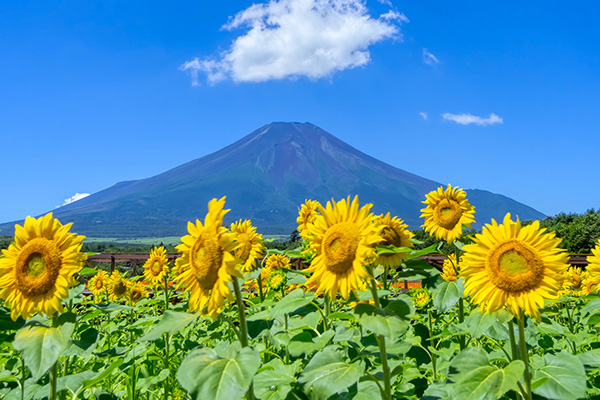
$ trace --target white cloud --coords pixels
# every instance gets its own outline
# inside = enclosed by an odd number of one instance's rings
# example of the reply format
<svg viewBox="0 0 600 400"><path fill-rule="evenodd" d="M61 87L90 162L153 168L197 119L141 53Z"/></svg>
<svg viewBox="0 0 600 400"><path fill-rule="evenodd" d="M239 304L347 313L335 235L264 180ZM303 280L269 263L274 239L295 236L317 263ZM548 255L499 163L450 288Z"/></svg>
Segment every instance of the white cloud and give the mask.
<svg viewBox="0 0 600 400"><path fill-rule="evenodd" d="M65 199L63 204L61 206L64 206L84 198L90 195L89 193L75 193L74 195L69 198ZM56 208L61 207L59 206L57 206Z"/></svg>
<svg viewBox="0 0 600 400"><path fill-rule="evenodd" d="M427 112L419 112L419 115L425 120L427 120L428 116Z"/></svg>
<svg viewBox="0 0 600 400"><path fill-rule="evenodd" d="M472 115L467 113L459 114L444 113L442 115L443 119L455 122L462 125L466 125L473 124L481 126L485 126L503 123L503 119L494 113L492 113L486 118Z"/></svg>
<svg viewBox="0 0 600 400"><path fill-rule="evenodd" d="M437 57L427 50L428 49L423 48L423 53L422 58L423 56L423 62L428 65L440 64L438 63L440 62Z"/></svg>
<svg viewBox="0 0 600 400"><path fill-rule="evenodd" d="M363 0L272 0L267 3L255 4L231 17L223 29L229 30L245 28L246 32L235 39L229 48L216 57L203 59L195 58L183 64L180 69L190 73L193 85L198 85L198 72L204 72L210 85L229 78L236 82L258 82L289 78L305 77L316 79L327 77L338 71L367 65L370 60L369 46L389 38L400 40L399 24L408 21L405 15L395 11L390 11L376 18L371 17Z"/></svg>

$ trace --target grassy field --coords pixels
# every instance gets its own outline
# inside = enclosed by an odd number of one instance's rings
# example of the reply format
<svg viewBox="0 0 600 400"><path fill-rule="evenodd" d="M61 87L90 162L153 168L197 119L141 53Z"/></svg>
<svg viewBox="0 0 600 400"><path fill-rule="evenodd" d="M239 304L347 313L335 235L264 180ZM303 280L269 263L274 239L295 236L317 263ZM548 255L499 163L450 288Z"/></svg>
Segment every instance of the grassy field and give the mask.
<svg viewBox="0 0 600 400"><path fill-rule="evenodd" d="M128 244L151 245L162 243L166 245L176 245L180 243L181 236L168 236L164 237L154 237L132 238L116 238L104 237L100 238L90 237L86 237L85 242L92 243L107 243ZM289 235L263 235L264 240L284 241L289 239Z"/></svg>

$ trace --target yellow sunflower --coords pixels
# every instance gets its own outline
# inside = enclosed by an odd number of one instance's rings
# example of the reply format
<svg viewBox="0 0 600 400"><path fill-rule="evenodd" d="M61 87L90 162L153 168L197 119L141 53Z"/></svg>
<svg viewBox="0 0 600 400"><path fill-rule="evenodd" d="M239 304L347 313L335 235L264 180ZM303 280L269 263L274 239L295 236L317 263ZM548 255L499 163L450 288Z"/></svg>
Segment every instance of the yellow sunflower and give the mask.
<svg viewBox="0 0 600 400"><path fill-rule="evenodd" d="M409 295L412 299L414 304L417 309L422 310L428 308L432 300L431 294L429 290L425 288L414 288L409 291Z"/></svg>
<svg viewBox="0 0 600 400"><path fill-rule="evenodd" d="M150 252L149 257L144 264L144 279L150 284L156 286L164 286L165 279L169 269L169 263L165 247L160 246L158 247L154 247Z"/></svg>
<svg viewBox="0 0 600 400"><path fill-rule="evenodd" d="M27 320L37 312L50 316L64 310L61 300L67 298L69 286L74 282L73 275L82 269L82 264L87 258L86 254L80 252L84 236L69 232L72 224L62 225L59 220L54 218L51 212L42 217L38 218L27 217L23 226L15 225L14 243L2 251L4 257L0 258L0 296L11 309L11 317L14 321L20 316Z"/></svg>
<svg viewBox="0 0 600 400"><path fill-rule="evenodd" d="M376 216L374 220L374 224L381 229L380 233L384 240L377 245L412 248L413 244L410 239L415 235L407 229L408 225L404 224L403 220L396 217L391 217L389 212L384 215ZM400 265L407 259L409 252L401 253L379 254L374 263L390 267L394 267Z"/></svg>
<svg viewBox="0 0 600 400"><path fill-rule="evenodd" d="M327 203L326 207L319 206L319 214L316 218L314 224L309 226L309 248L315 252L311 265L306 271L313 273L306 283L307 286L314 282L318 284L317 293L326 293L334 300L338 291L346 301L352 291L364 288L364 280L373 278L364 267L372 262L376 255L374 247L384 239L378 232L380 230L372 223L373 215L369 212L373 204L367 204L359 209L358 195L351 201L350 196L337 202L333 200Z"/></svg>
<svg viewBox="0 0 600 400"><path fill-rule="evenodd" d="M256 228L252 224L250 220L244 220L243 223L241 219L233 224L232 222L230 229L233 234L235 234L235 242L239 245L233 254L240 260L240 270L243 272L253 272L258 266L258 259L262 257L262 253L266 248L263 244L262 239L262 235L256 233Z"/></svg>
<svg viewBox="0 0 600 400"><path fill-rule="evenodd" d="M422 202L428 206L420 210L422 213L420 217L424 217L425 221L422 226L430 235L434 236L439 240L445 240L450 243L459 238L462 233L463 226L471 227L471 223L475 222L474 217L475 209L466 198L466 193L461 189L457 187L453 188L449 184L445 191L442 186L436 190L426 194L426 200Z"/></svg>
<svg viewBox="0 0 600 400"><path fill-rule="evenodd" d="M299 210L299 216L297 217L298 231L301 237L305 238L308 233L308 227L313 224L318 214L318 208L322 205L317 201L307 199L304 204L302 204Z"/></svg>
<svg viewBox="0 0 600 400"><path fill-rule="evenodd" d="M96 275L90 278L88 282L88 289L92 292L95 302L98 303L100 302L101 296L107 293L107 287L109 276L107 272L103 270L99 270Z"/></svg>
<svg viewBox="0 0 600 400"><path fill-rule="evenodd" d="M275 269L271 271L268 280L268 286L275 291L280 291L286 286L287 282L287 276L285 271L281 269Z"/></svg>
<svg viewBox="0 0 600 400"><path fill-rule="evenodd" d="M118 270L114 270L111 274L107 284L109 295L110 301L116 301L122 299L126 299L128 295L128 289L131 282L127 279L121 276L120 272Z"/></svg>
<svg viewBox="0 0 600 400"><path fill-rule="evenodd" d="M274 270L284 268L291 269L290 258L284 255L273 253L266 257L265 264L261 271L261 281L266 282L269 277Z"/></svg>
<svg viewBox="0 0 600 400"><path fill-rule="evenodd" d="M592 293L598 293L600 286L597 285L600 281L600 241L599 239L595 246L591 251L592 255L587 257L588 264L586 270L588 275L585 284L586 295Z"/></svg>
<svg viewBox="0 0 600 400"><path fill-rule="evenodd" d="M587 270L582 273L582 279L581 288L578 295L585 296L597 292L600 281L600 277L594 277Z"/></svg>
<svg viewBox="0 0 600 400"><path fill-rule="evenodd" d="M195 224L188 222L188 230L189 234L181 238L182 243L175 248L182 254L176 261L178 273L175 279L179 287L186 291L190 291L189 309L193 311L199 311L204 315L211 315L214 319L222 308L225 298L232 300L233 297L228 287L228 283L233 281L232 276L243 278L239 270L235 268L239 260L230 253L236 251L235 235L222 226L224 215L230 210L223 210L225 203L225 197L218 200L213 198L208 204L208 211L203 225L198 219Z"/></svg>
<svg viewBox="0 0 600 400"><path fill-rule="evenodd" d="M453 281L457 281L458 277L457 275L458 268L458 264L456 260L456 254L450 254L443 262L443 270L441 276L444 280L452 282Z"/></svg>
<svg viewBox="0 0 600 400"><path fill-rule="evenodd" d="M129 292L130 300L131 305L135 305L141 298L145 297L149 297L146 287L142 282L137 282L135 283L131 283L129 288Z"/></svg>
<svg viewBox="0 0 600 400"><path fill-rule="evenodd" d="M575 267L569 267L565 274L564 279L562 285L562 289L561 293L566 294L578 295L582 288L583 278L583 272L581 268Z"/></svg>
<svg viewBox="0 0 600 400"><path fill-rule="evenodd" d="M481 306L482 311L493 312L506 306L513 314L518 316L520 310L533 317L540 319L539 307L543 307L545 299L556 299L561 286L564 274L568 267L568 256L563 249L557 247L561 241L554 233L545 233L545 229L540 229L539 220L523 228L518 218L516 222L512 221L508 213L504 219L503 224L499 225L492 218L492 224L486 224L482 233L475 236L473 244L465 245L459 275L465 279L465 294L470 294L472 302Z"/></svg>

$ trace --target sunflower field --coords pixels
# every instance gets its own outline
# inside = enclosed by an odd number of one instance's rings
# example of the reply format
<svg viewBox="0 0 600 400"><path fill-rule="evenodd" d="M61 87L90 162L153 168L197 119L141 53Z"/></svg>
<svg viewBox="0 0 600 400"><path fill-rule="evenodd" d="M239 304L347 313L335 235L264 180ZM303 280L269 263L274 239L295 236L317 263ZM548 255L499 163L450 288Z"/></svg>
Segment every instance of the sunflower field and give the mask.
<svg viewBox="0 0 600 400"><path fill-rule="evenodd" d="M84 266L87 255L81 251L83 238L49 214L37 219L29 217L15 228L14 242L0 255L0 399L272 399L464 399L561 399L600 398L600 241L593 250L585 270L569 265L569 257L554 233L545 231L537 221L525 226L507 214L500 223L492 219L480 232L464 239L463 229L476 221L475 209L462 189L448 185L426 195L422 211L423 229L438 240L438 244L414 251L415 240L402 219L389 214L373 215L370 204L360 205L357 197L331 201L324 205L310 199L300 206L297 222L303 246L291 251L266 250L262 237L248 219L224 226L225 198L211 200L203 220L187 223L188 234L182 237L175 262L170 262L164 247L152 248L141 276L131 276L129 271L108 271ZM424 254L439 253L444 243L454 243L455 253L445 254L443 266L436 267L423 259Z"/></svg>

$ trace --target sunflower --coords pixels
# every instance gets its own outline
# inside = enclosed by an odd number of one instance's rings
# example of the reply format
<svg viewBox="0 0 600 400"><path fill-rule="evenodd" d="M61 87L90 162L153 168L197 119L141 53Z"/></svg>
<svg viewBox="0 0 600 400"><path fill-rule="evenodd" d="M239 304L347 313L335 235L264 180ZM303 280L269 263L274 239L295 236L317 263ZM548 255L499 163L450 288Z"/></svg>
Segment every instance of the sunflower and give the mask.
<svg viewBox="0 0 600 400"><path fill-rule="evenodd" d="M462 233L463 225L471 228L470 224L475 222L474 217L475 209L466 198L466 193L461 189L457 187L453 188L449 184L445 191L442 186L436 190L426 194L426 200L422 202L428 206L420 210L422 213L420 217L424 217L425 221L422 226L430 235L434 236L439 240L445 240L450 243L459 238Z"/></svg>
<svg viewBox="0 0 600 400"><path fill-rule="evenodd" d="M414 246L410 239L415 235L407 229L409 227L402 220L397 217L391 217L389 212L385 215L376 216L373 222L376 226L380 227L381 231L380 233L383 238L382 242L378 243L379 245L386 246L390 246L410 248ZM401 265L403 261L407 259L409 252L403 252L401 253L397 253L379 254L374 263L390 267L393 267Z"/></svg>
<svg viewBox="0 0 600 400"><path fill-rule="evenodd" d="M582 273L582 279L581 288L579 292L579 296L586 296L595 292L597 292L600 281L598 276L594 277L587 270Z"/></svg>
<svg viewBox="0 0 600 400"><path fill-rule="evenodd" d="M423 310L428 308L432 300L432 296L428 289L424 288L416 288L410 290L409 295L411 297L416 308L420 310Z"/></svg>
<svg viewBox="0 0 600 400"><path fill-rule="evenodd" d="M301 237L305 238L309 231L308 229L310 225L314 224L314 222L318 214L318 208L322 205L317 201L307 199L304 204L302 204L299 210L299 215L296 221L298 225L298 231Z"/></svg>
<svg viewBox="0 0 600 400"><path fill-rule="evenodd" d="M238 222L232 223L230 228L231 232L235 234L235 240L239 247L234 251L234 255L240 260L240 270L243 272L252 272L258 267L258 259L262 256L262 252L267 248L263 244L262 239L262 235L256 233L256 229L249 220L244 220L243 223L241 219Z"/></svg>
<svg viewBox="0 0 600 400"><path fill-rule="evenodd" d="M95 302L99 303L102 295L106 294L107 290L107 285L109 278L109 276L107 272L103 270L99 270L96 275L90 278L87 285L89 290L92 292Z"/></svg>
<svg viewBox="0 0 600 400"><path fill-rule="evenodd" d="M545 299L556 299L565 273L568 267L568 256L563 249L557 247L561 240L552 233L544 233L546 229L540 229L539 220L523 228L518 218L515 223L507 213L502 224L498 225L492 218L492 224L486 224L482 233L475 236L473 244L466 245L462 248L466 253L462 258L460 274L465 280L465 294L470 294L473 303L480 305L482 310L490 313L506 306L515 315L519 315L520 310L533 317L540 319L539 307L543 307Z"/></svg>
<svg viewBox="0 0 600 400"><path fill-rule="evenodd" d="M135 305L141 298L149 296L145 285L141 282L137 282L135 283L131 283L129 288L129 292L130 300L131 305Z"/></svg>
<svg viewBox="0 0 600 400"><path fill-rule="evenodd" d="M11 306L11 317L14 321L20 316L27 320L37 312L50 316L63 311L62 299L67 299L69 286L74 282L73 275L82 269L82 264L87 258L86 254L80 252L84 236L69 232L72 224L62 225L59 220L54 218L51 212L42 217L38 218L27 217L23 226L15 225L14 243L2 251L4 257L0 258L0 299L4 299L7 305Z"/></svg>
<svg viewBox="0 0 600 400"><path fill-rule="evenodd" d="M232 295L228 287L228 283L233 281L233 276L241 278L243 277L239 270L235 268L239 260L231 254L239 246L234 242L235 235L222 226L224 215L230 210L223 210L225 203L225 196L220 199L212 199L208 204L208 211L203 225L201 221L196 220L196 224L188 221L188 230L189 234L181 238L182 243L175 248L182 254L176 261L178 273L174 278L180 288L186 291L190 291L189 310L194 311L199 311L204 315L209 315L215 318L222 308L225 298L232 300Z"/></svg>
<svg viewBox="0 0 600 400"><path fill-rule="evenodd" d="M305 271L314 272L305 284L318 283L317 293L327 293L333 300L339 291L343 298L347 300L353 291L364 288L364 280L373 278L364 267L372 262L376 255L374 247L384 239L378 232L380 230L371 222L374 216L370 212L372 204L365 205L359 209L358 195L351 201L349 197L338 202L332 201L327 203L326 207L319 206L319 213L313 225L309 225L309 249L313 250L316 255L313 259L310 267Z"/></svg>
<svg viewBox="0 0 600 400"><path fill-rule="evenodd" d="M284 255L275 253L268 255L265 261L265 265L261 271L261 279L265 282L269 277L274 270L284 268L291 269L290 258Z"/></svg>
<svg viewBox="0 0 600 400"><path fill-rule="evenodd" d="M287 277L286 272L282 269L273 269L268 278L268 286L275 291L280 291L286 286L287 282Z"/></svg>
<svg viewBox="0 0 600 400"><path fill-rule="evenodd" d="M109 297L111 301L116 301L120 299L126 299L128 294L128 289L131 283L129 280L121 276L120 272L118 270L114 270L111 274L107 284L108 288Z"/></svg>
<svg viewBox="0 0 600 400"><path fill-rule="evenodd" d="M458 275L457 277L458 265L455 254L450 254L443 262L443 270L441 276L444 280L452 282L453 281L457 281Z"/></svg>
<svg viewBox="0 0 600 400"><path fill-rule="evenodd" d="M150 251L149 257L144 264L144 279L152 285L159 286L164 286L165 279L169 269L169 263L166 250L164 246L161 246L155 247Z"/></svg>
<svg viewBox="0 0 600 400"><path fill-rule="evenodd" d="M582 288L583 279L584 277L582 269L577 267L569 267L565 274L564 279L562 285L562 289L561 294L567 294L578 295Z"/></svg>

